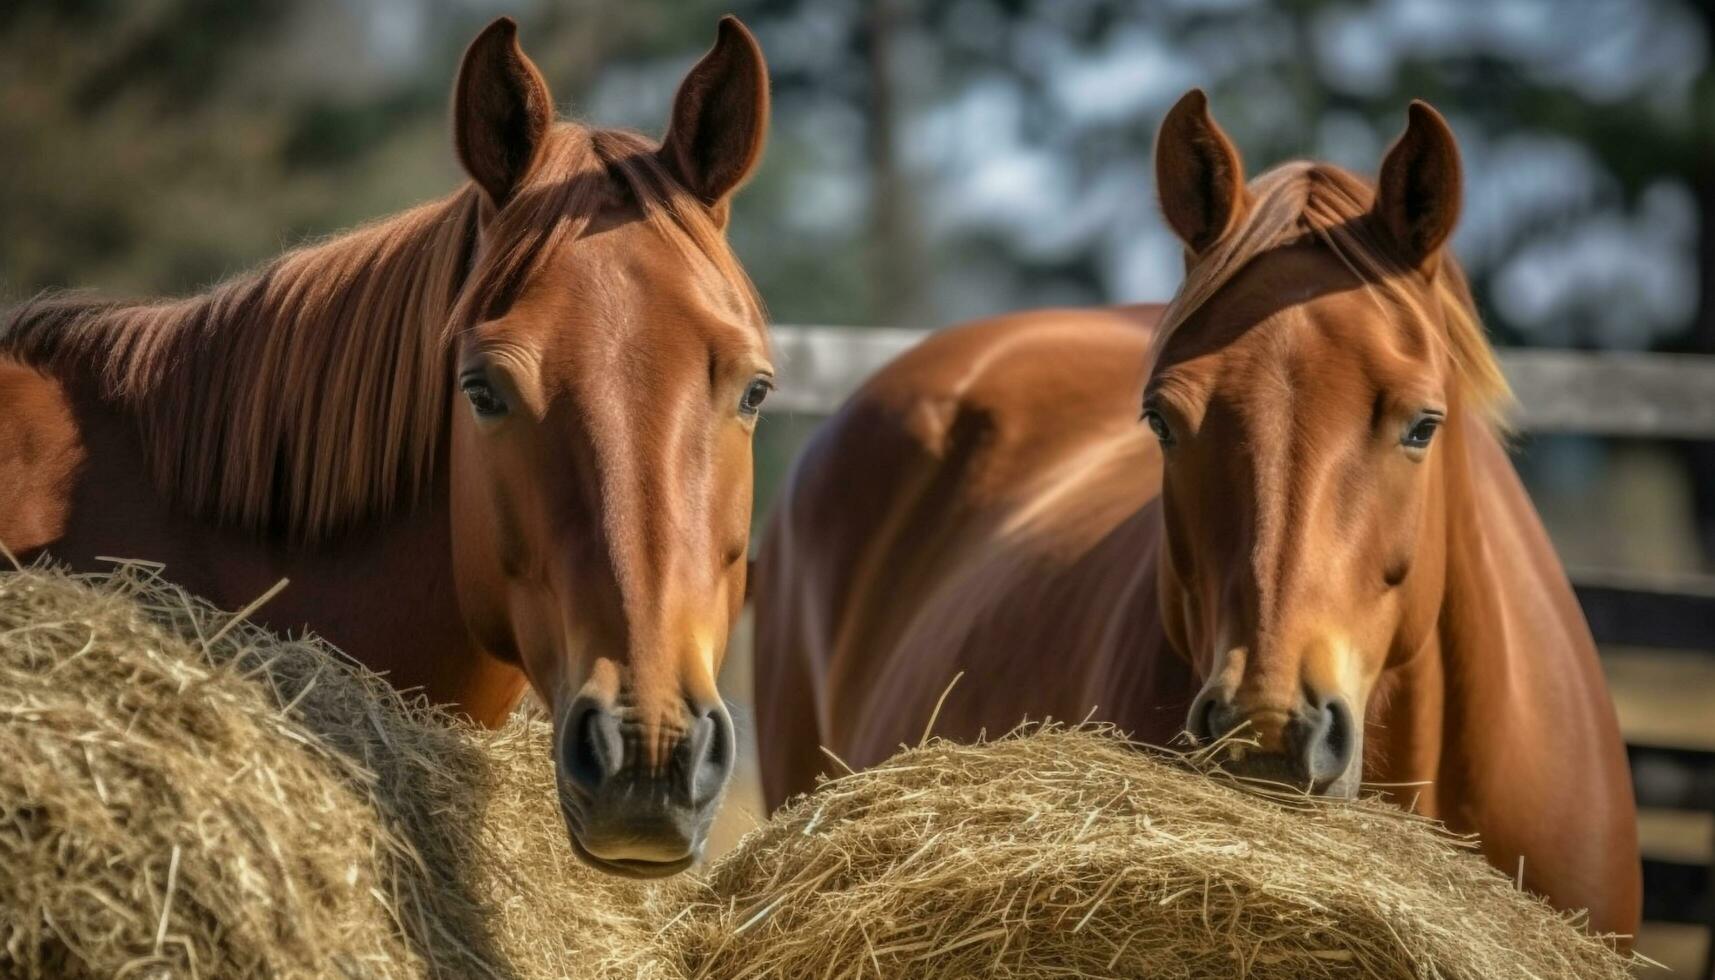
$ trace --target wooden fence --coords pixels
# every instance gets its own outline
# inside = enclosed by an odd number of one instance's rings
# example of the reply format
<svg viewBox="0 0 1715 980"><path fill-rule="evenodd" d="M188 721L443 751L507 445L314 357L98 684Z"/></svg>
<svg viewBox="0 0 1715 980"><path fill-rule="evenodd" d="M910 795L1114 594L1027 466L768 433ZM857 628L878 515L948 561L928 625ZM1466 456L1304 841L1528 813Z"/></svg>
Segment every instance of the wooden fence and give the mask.
<svg viewBox="0 0 1715 980"><path fill-rule="evenodd" d="M1508 349L1500 352L1500 360L1520 404L1512 419L1523 432L1578 433L1598 436L1715 440L1715 357L1612 352L1594 353L1557 350ZM928 335L929 331L909 328L776 326L773 331L781 389L770 400L771 409L823 414L833 411L867 376Z"/></svg>
<svg viewBox="0 0 1715 980"><path fill-rule="evenodd" d="M1513 349L1501 351L1501 361L1519 402L1512 421L1524 433L1568 433L1620 438L1715 440L1715 357ZM1644 647L1685 652L1686 656L1715 657L1715 576L1661 577L1614 570L1573 569L1573 585L1598 643L1605 647ZM808 414L831 414L868 376L927 335L927 331L899 328L781 326L774 329L779 390L770 400L770 409ZM1635 743L1627 744L1640 807L1715 812L1715 750ZM1715 876L1709 866L1645 855L1645 920L1707 926L1711 933L1704 974L1715 980Z"/></svg>

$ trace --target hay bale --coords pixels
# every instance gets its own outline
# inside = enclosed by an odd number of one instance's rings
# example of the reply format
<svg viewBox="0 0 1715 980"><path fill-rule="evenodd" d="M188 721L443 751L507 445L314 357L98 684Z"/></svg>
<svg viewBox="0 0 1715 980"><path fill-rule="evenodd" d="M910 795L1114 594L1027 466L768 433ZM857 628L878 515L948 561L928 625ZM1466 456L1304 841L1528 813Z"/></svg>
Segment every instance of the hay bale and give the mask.
<svg viewBox="0 0 1715 980"><path fill-rule="evenodd" d="M601 962L645 976L649 965L628 966L648 944L646 889L585 870L570 851L553 792L547 725L523 718L490 733L398 696L385 682L315 642L283 640L221 613L160 581L153 566L129 565L109 577L36 570L0 575L0 851L0 977L578 977Z"/></svg>
<svg viewBox="0 0 1715 980"><path fill-rule="evenodd" d="M1240 792L1099 730L1045 730L977 747L934 742L795 801L704 874L644 885L588 871L571 854L554 797L547 725L524 716L491 733L399 696L381 680L314 642L278 639L163 584L153 566L129 565L107 578L38 570L0 575L0 977L631 977L635 978L858 977L1626 977L1626 962L1424 822L1382 806L1271 800Z"/></svg>
<svg viewBox="0 0 1715 980"><path fill-rule="evenodd" d="M827 782L782 810L711 871L702 894L664 936L685 972L707 977L836 977L945 978L1148 977L1621 978L1629 975L1624 959L1506 879L1435 825L1383 804L1272 800L1190 771L1163 752L1142 751L1104 729L1045 729L976 747L939 743L903 752L879 767Z"/></svg>

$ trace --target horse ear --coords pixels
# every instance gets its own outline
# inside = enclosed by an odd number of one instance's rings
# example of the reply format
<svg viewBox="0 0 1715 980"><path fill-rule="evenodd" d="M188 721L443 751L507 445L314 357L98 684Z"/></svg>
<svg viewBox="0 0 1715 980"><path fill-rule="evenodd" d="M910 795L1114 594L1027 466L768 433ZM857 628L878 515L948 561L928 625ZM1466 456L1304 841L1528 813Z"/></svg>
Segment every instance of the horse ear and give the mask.
<svg viewBox="0 0 1715 980"><path fill-rule="evenodd" d="M1408 262L1423 269L1431 265L1455 226L1461 209L1462 179L1460 159L1454 135L1441 115L1423 101L1413 101L1408 110L1408 127L1387 152L1380 171L1374 211Z"/></svg>
<svg viewBox="0 0 1715 980"><path fill-rule="evenodd" d="M1237 150L1209 113L1206 94L1199 88L1192 88L1169 110L1160 127L1155 148L1157 190L1165 219L1193 255L1200 255L1216 243L1248 208L1243 165Z"/></svg>
<svg viewBox="0 0 1715 980"><path fill-rule="evenodd" d="M661 157L681 182L715 212L717 220L725 224L727 197L751 174L761 157L769 120L770 102L766 64L758 42L736 17L722 17L714 46L689 72L678 88L667 133L662 142Z"/></svg>
<svg viewBox="0 0 1715 980"><path fill-rule="evenodd" d="M484 29L471 43L464 56L454 89L453 120L455 147L463 167L497 207L506 204L535 163L554 117L551 95L541 73L518 45L516 21L501 16Z"/></svg>

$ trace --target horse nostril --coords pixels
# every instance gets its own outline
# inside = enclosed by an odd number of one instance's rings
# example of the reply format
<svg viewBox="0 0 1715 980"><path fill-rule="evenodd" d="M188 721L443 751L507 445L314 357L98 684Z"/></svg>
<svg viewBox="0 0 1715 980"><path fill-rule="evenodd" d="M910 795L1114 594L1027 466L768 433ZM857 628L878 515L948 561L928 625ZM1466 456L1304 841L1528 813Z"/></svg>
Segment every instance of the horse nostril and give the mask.
<svg viewBox="0 0 1715 980"><path fill-rule="evenodd" d="M1300 747L1302 754L1301 763L1306 774L1313 783L1324 784L1332 782L1345 774L1350 767L1357 742L1353 714L1344 698L1334 697L1324 702L1310 718L1310 731Z"/></svg>
<svg viewBox="0 0 1715 980"><path fill-rule="evenodd" d="M585 702L574 706L565 729L562 756L565 771L571 782L586 793L595 793L607 778L619 771L623 763L623 741L619 731L617 718L609 711L595 704Z"/></svg>
<svg viewBox="0 0 1715 980"><path fill-rule="evenodd" d="M711 708L702 711L693 724L690 742L689 792L693 805L702 806L716 799L724 788L732 769L736 751L736 740L732 721L724 705L717 703Z"/></svg>
<svg viewBox="0 0 1715 980"><path fill-rule="evenodd" d="M1220 706L1218 698L1211 694L1205 694L1194 703L1188 720L1187 731L1198 744L1208 744L1225 732L1218 728L1219 722L1217 716Z"/></svg>

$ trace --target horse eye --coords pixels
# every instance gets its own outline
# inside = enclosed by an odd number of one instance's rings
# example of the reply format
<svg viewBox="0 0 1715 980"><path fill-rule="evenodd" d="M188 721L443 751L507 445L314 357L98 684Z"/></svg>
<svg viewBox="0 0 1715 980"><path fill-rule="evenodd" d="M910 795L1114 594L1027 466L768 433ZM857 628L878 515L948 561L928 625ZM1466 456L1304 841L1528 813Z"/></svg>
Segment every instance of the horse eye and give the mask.
<svg viewBox="0 0 1715 980"><path fill-rule="evenodd" d="M467 377L461 381L461 389L477 415L484 418L493 418L505 415L507 411L506 405L487 382L479 377Z"/></svg>
<svg viewBox="0 0 1715 980"><path fill-rule="evenodd" d="M752 380L747 387L740 402L739 413L745 417L755 416L773 387L772 383L766 378L759 377Z"/></svg>
<svg viewBox="0 0 1715 980"><path fill-rule="evenodd" d="M1439 413L1425 412L1417 416L1407 428L1401 440L1401 445L1408 449L1422 450L1428 446L1443 419Z"/></svg>
<svg viewBox="0 0 1715 980"><path fill-rule="evenodd" d="M1144 409L1143 419L1164 447L1173 444L1173 435L1166 421L1159 411L1152 409Z"/></svg>

